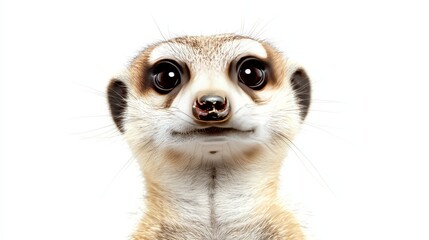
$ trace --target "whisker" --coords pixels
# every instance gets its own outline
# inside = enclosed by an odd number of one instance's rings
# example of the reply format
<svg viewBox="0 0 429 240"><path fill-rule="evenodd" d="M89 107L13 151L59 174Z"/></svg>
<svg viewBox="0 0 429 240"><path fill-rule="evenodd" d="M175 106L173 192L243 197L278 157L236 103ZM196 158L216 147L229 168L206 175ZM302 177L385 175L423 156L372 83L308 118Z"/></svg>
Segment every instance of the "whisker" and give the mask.
<svg viewBox="0 0 429 240"><path fill-rule="evenodd" d="M325 129L326 128L328 128L328 126L323 126L315 124L310 123L312 122L304 121L304 125L308 126L325 133L342 141L349 144L353 144L350 141L331 132Z"/></svg>
<svg viewBox="0 0 429 240"><path fill-rule="evenodd" d="M132 155L131 157L128 158L128 159L116 173L111 180L107 185L102 195L106 195L109 190L120 175L122 175L125 170L129 168L129 167L132 163L134 159Z"/></svg>
<svg viewBox="0 0 429 240"><path fill-rule="evenodd" d="M83 84L78 82L74 82L74 84L78 86L87 90L90 90L88 91L96 96L102 97L104 98L106 97L106 93L105 91L101 91L95 88Z"/></svg>
<svg viewBox="0 0 429 240"><path fill-rule="evenodd" d="M111 130L115 130L116 132L116 126L113 125L115 124L111 124L104 126L96 128L96 129L87 130L85 131L69 133L72 135L83 135L91 133L94 133L98 131L107 129Z"/></svg>
<svg viewBox="0 0 429 240"><path fill-rule="evenodd" d="M310 174L319 184L330 192L334 195L336 195L324 178L320 172L310 159L297 147L295 143L288 138L285 134L278 132L274 132L274 134L280 137L285 141L295 154L301 161L300 161L302 164ZM302 160L302 156L303 157L305 161ZM312 174L315 173L316 175Z"/></svg>
<svg viewBox="0 0 429 240"><path fill-rule="evenodd" d="M100 118L109 118L110 120L111 116L110 114L105 114L107 115L96 115L88 116L72 117L67 119L70 120L80 120L85 119Z"/></svg>

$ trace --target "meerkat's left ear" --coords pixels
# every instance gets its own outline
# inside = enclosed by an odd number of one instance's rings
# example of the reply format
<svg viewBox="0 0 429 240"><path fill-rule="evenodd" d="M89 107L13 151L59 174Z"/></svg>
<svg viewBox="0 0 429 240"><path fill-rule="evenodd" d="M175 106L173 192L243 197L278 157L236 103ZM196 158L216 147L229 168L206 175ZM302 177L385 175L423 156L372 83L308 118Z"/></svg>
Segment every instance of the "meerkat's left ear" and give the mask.
<svg viewBox="0 0 429 240"><path fill-rule="evenodd" d="M311 101L311 85L310 80L307 74L304 69L300 68L299 68L292 74L291 79L291 84L294 91L300 108L300 111L301 119L304 120L308 113Z"/></svg>
<svg viewBox="0 0 429 240"><path fill-rule="evenodd" d="M127 107L127 99L128 91L127 84L122 80L118 78L113 78L108 86L107 93L108 101L112 118L117 127L121 133L124 133L124 114Z"/></svg>

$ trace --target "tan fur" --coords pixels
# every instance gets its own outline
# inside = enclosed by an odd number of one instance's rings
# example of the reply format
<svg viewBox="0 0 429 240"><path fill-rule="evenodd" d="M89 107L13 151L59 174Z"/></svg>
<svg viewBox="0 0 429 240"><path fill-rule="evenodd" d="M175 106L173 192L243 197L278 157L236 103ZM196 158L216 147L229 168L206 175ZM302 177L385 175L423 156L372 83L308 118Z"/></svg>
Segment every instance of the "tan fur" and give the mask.
<svg viewBox="0 0 429 240"><path fill-rule="evenodd" d="M261 240L266 239L301 240L305 239L300 225L291 213L286 210L277 196L279 171L289 145L301 123L296 102L289 79L297 67L284 59L279 52L267 43L236 35L217 35L197 37L182 37L155 44L147 48L134 59L122 80L129 89L127 100L128 104L124 117L124 136L139 162L146 181L146 212L132 238L136 240L187 239L230 240ZM231 122L237 126L245 127L255 125L257 130L245 144L240 141L216 144L212 145L189 141L183 144L169 141L174 138L167 134L175 125L188 126L191 118L189 104L198 93L194 86L209 87L218 91L224 91L233 96L233 113ZM156 94L147 84L144 73L159 59L163 58L165 53L167 58L174 57L181 64L186 65L189 69L187 82L167 95ZM230 80L231 68L241 56L250 55L268 61L271 67L271 78L264 90L256 91L237 86L236 80ZM216 85L202 84L203 78L215 78Z"/></svg>

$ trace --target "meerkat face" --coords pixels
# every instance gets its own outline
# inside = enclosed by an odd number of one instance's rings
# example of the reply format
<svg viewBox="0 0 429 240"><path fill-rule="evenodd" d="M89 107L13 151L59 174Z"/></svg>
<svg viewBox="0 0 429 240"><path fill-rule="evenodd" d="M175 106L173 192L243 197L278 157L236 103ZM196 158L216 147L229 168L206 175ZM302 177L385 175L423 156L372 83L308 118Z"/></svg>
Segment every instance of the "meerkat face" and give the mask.
<svg viewBox="0 0 429 240"><path fill-rule="evenodd" d="M196 37L180 37L150 46L135 58L127 70L120 76L111 80L108 90L108 98L113 119L118 129L122 132L137 156L149 160L159 158L198 163L212 161L244 161L256 153L287 148L296 131L307 114L310 103L310 82L304 70L285 59L282 54L267 43L236 35L216 35Z"/></svg>

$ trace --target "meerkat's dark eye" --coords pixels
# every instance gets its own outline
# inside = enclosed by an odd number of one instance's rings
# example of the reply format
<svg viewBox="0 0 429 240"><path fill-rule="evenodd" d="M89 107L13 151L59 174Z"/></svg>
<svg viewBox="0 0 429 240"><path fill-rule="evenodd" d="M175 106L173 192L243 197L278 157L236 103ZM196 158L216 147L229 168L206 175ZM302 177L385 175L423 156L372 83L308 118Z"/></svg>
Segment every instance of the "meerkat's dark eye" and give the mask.
<svg viewBox="0 0 429 240"><path fill-rule="evenodd" d="M264 63L259 60L255 58L245 58L239 61L237 69L238 79L241 82L250 88L255 90L259 90L263 88L265 86L266 82L266 67Z"/></svg>
<svg viewBox="0 0 429 240"><path fill-rule="evenodd" d="M180 84L182 79L182 73L179 66L176 62L168 60L164 60L156 64L153 69L152 75L153 83L155 90L162 94L166 94L173 90L176 86Z"/></svg>

